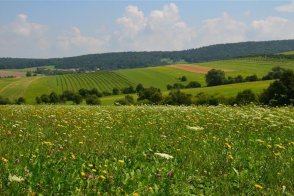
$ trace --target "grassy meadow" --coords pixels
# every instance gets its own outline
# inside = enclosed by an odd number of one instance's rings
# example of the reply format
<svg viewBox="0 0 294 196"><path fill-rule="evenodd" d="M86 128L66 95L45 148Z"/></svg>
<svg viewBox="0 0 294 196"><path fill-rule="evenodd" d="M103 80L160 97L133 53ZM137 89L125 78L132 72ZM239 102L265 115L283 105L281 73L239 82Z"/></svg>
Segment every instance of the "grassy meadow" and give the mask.
<svg viewBox="0 0 294 196"><path fill-rule="evenodd" d="M294 195L294 158L294 111L293 107L271 108L253 106L239 107L220 106L216 107L153 107L149 106L135 107L113 107L67 106L0 106L0 195L50 195L54 194L71 195L88 195L92 194L119 195L188 195L192 194L219 195Z"/></svg>

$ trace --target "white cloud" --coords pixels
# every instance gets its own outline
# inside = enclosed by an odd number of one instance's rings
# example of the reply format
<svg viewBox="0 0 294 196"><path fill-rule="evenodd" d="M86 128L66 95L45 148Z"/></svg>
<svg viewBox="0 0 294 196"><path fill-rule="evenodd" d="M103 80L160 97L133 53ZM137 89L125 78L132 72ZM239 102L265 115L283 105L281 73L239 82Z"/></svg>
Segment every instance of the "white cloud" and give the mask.
<svg viewBox="0 0 294 196"><path fill-rule="evenodd" d="M178 8L175 3L171 3L164 6L162 10L153 10L147 17L137 6L127 6L124 16L117 19L117 23L123 27L121 30L114 35L118 38L118 44L120 50L178 50L182 49L187 48L187 44L189 44L196 34L195 29L191 28L181 19Z"/></svg>
<svg viewBox="0 0 294 196"><path fill-rule="evenodd" d="M204 20L202 25L199 29L199 35L198 39L202 46L219 43L224 43L239 42L244 41L246 40L247 26L245 23L236 20L226 13L223 13L221 17L217 18Z"/></svg>
<svg viewBox="0 0 294 196"><path fill-rule="evenodd" d="M278 5L275 9L280 12L294 12L294 1L292 2L291 3L279 6Z"/></svg>
<svg viewBox="0 0 294 196"><path fill-rule="evenodd" d="M58 45L67 53L72 55L73 54L77 55L81 54L90 53L95 53L104 51L108 40L109 40L109 36L105 36L100 38L93 36L87 36L83 35L78 27L72 27L71 31L68 34L64 35L58 37L57 42L58 40Z"/></svg>
<svg viewBox="0 0 294 196"><path fill-rule="evenodd" d="M36 53L41 53L45 51L49 47L49 43L47 39L46 35L48 28L47 26L42 24L36 23L30 21L27 15L23 14L19 14L14 21L6 25L0 26L0 51L2 55L8 56L12 56L12 54L19 56L35 56Z"/></svg>
<svg viewBox="0 0 294 196"><path fill-rule="evenodd" d="M258 40L263 39L261 40L268 39L294 39L294 23L290 21L287 19L279 17L267 17L266 19L260 20L256 20L252 22L251 26L255 32L255 34Z"/></svg>

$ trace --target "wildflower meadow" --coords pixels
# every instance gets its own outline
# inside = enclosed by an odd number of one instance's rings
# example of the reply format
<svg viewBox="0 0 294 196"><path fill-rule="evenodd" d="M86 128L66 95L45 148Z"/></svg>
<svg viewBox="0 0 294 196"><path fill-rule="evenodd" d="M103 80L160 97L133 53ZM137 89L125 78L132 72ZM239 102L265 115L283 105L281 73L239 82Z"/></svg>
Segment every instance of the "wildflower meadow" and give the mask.
<svg viewBox="0 0 294 196"><path fill-rule="evenodd" d="M132 106L120 107L110 106L106 107L86 106L0 106L0 195L145 195L197 195L201 194L210 195L234 195L238 194L251 195L294 195L294 107L275 108L252 106L237 107L219 106L176 107L172 106Z"/></svg>

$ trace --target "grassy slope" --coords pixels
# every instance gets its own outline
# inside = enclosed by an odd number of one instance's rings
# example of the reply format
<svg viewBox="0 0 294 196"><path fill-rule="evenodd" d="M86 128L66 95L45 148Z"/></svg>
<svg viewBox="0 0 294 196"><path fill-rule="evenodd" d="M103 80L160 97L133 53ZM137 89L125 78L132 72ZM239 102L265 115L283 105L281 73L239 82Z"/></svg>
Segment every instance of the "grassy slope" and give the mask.
<svg viewBox="0 0 294 196"><path fill-rule="evenodd" d="M235 96L240 92L246 89L251 89L254 93L258 94L268 87L271 81L257 81L259 82L254 82L242 83L226 85L211 87L200 88L190 89L186 89L180 90L186 93L191 94L194 96L202 92L211 95L216 95L214 94L222 95L226 97L231 97ZM117 95L115 96L103 97L101 100L103 105L113 105L115 101L119 99L124 98L125 95ZM163 95L167 95L170 91L165 91L164 90ZM134 94L132 95L136 100L137 96L138 95Z"/></svg>
<svg viewBox="0 0 294 196"><path fill-rule="evenodd" d="M198 74L172 68L163 66L159 67L151 67L143 68L131 69L127 69L115 71L117 73L127 78L131 81L137 84L140 83L147 87L152 86L165 90L167 84L172 84L180 82L179 77L183 76L187 77L189 81L182 83L186 84L190 81L198 81L202 84L204 85L205 83L204 75L202 74Z"/></svg>

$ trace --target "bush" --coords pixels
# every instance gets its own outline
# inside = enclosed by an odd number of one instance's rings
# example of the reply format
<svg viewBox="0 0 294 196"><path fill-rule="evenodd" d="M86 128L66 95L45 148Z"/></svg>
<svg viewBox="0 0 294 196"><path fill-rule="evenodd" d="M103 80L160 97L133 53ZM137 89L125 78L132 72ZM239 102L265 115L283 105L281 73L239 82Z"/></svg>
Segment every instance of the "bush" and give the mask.
<svg viewBox="0 0 294 196"><path fill-rule="evenodd" d="M197 88L201 87L201 84L199 82L195 81L191 81L190 83L186 85L186 88Z"/></svg>
<svg viewBox="0 0 294 196"><path fill-rule="evenodd" d="M4 105L11 104L11 102L8 98L4 98L0 96L0 105Z"/></svg>
<svg viewBox="0 0 294 196"><path fill-rule="evenodd" d="M122 91L123 94L131 94L136 92L133 86L128 86L130 87L123 88Z"/></svg>
<svg viewBox="0 0 294 196"><path fill-rule="evenodd" d="M179 90L173 90L175 91L171 91L168 96L164 99L163 103L169 105L191 105L192 103L192 95L184 93Z"/></svg>
<svg viewBox="0 0 294 196"><path fill-rule="evenodd" d="M180 79L180 81L184 82L187 81L187 77L186 76L182 76Z"/></svg>
<svg viewBox="0 0 294 196"><path fill-rule="evenodd" d="M257 101L255 100L257 100L255 95L250 89L246 89L248 90L245 90L241 92L238 93L236 97L236 103L240 105L245 105L253 102L253 103Z"/></svg>
<svg viewBox="0 0 294 196"><path fill-rule="evenodd" d="M89 105L101 105L101 101L100 100L97 96L93 95L89 95L86 99L86 104Z"/></svg>
<svg viewBox="0 0 294 196"><path fill-rule="evenodd" d="M16 104L21 105L21 104L25 104L26 100L25 102L25 98L21 97L20 97L16 100Z"/></svg>
<svg viewBox="0 0 294 196"><path fill-rule="evenodd" d="M287 70L278 66L277 66L273 68L272 69L267 75L262 78L262 80L267 80L280 79L285 71Z"/></svg>
<svg viewBox="0 0 294 196"><path fill-rule="evenodd" d="M139 83L136 88L136 91L137 93L144 90L145 89L143 85L140 83Z"/></svg>
<svg viewBox="0 0 294 196"><path fill-rule="evenodd" d="M138 100L137 98L138 101L147 100L151 102L149 103L153 103L157 104L161 102L163 98L160 89L152 87L148 88L147 88L142 91L138 93Z"/></svg>
<svg viewBox="0 0 294 196"><path fill-rule="evenodd" d="M135 102L133 96L129 95L127 95L122 99L120 99L114 102L116 103L113 104L118 105L133 105Z"/></svg>
<svg viewBox="0 0 294 196"><path fill-rule="evenodd" d="M113 88L112 93L113 95L117 95L120 94L120 90L117 88Z"/></svg>

